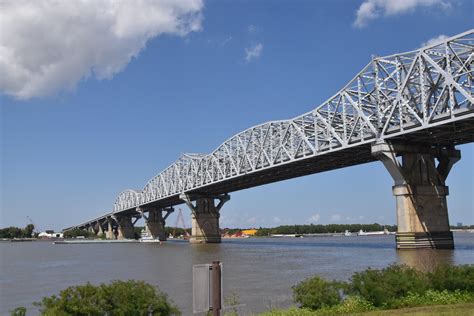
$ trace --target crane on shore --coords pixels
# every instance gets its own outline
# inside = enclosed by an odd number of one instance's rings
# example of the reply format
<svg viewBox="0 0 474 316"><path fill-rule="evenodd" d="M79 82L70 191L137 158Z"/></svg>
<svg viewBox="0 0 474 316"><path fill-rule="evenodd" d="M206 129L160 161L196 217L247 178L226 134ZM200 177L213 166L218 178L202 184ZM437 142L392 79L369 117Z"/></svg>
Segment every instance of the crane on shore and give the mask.
<svg viewBox="0 0 474 316"><path fill-rule="evenodd" d="M30 217L28 216L26 216L30 224L33 225L32 236L33 237L40 233L40 232L37 228L37 227Z"/></svg>
<svg viewBox="0 0 474 316"><path fill-rule="evenodd" d="M184 219L181 208L179 210L178 215L176 221L172 234L173 238L176 238L176 232L177 228L182 228L178 226L181 224L184 231L184 235L183 236L185 240L189 239L190 236L189 235L188 231L187 231Z"/></svg>

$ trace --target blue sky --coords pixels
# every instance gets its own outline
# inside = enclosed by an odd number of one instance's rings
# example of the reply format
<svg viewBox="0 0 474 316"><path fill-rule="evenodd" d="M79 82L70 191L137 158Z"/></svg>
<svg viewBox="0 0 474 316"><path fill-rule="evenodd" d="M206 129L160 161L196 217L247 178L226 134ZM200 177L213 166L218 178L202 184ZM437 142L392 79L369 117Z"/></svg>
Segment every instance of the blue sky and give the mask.
<svg viewBox="0 0 474 316"><path fill-rule="evenodd" d="M41 12L45 8L32 8L40 13L34 23L14 24L25 17L17 7L2 11L12 19L3 19L0 47L15 47L16 56L0 51L0 72L6 76L0 80L1 134L1 213L0 226L25 225L29 215L40 229L60 229L110 211L118 193L126 188L141 189L149 179L173 162L183 152L210 152L230 136L251 126L270 120L291 118L314 108L336 92L370 61L371 55L384 55L416 49L429 40L444 35L451 36L472 28L473 1L399 1L387 0L341 1L195 1L169 11L168 4L147 11L146 1L132 10L116 13L117 19L101 19L98 8L78 6L79 21L67 18L66 9ZM233 193L221 213L222 227L276 226L281 224L377 222L395 224L395 200L391 192L392 180L380 162L376 162L285 181ZM474 170L474 144L460 146L463 158L453 169L448 179L451 194L448 199L450 221L474 224ZM120 20L114 36L101 31L103 26ZM159 14L142 19L142 10ZM182 204L182 209L189 226L189 210ZM167 223L174 226L176 215L172 215Z"/></svg>

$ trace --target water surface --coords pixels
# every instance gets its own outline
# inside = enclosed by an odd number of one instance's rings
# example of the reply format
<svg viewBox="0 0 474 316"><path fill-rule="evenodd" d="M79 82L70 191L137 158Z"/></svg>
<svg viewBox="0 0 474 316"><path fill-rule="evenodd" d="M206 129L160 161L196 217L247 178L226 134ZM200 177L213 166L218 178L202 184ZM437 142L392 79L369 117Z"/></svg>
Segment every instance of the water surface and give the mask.
<svg viewBox="0 0 474 316"><path fill-rule="evenodd" d="M131 279L143 280L163 290L179 307L185 315L192 315L192 268L194 264L209 263L216 260L224 262L224 295L237 294L241 303L247 305L239 309L243 315L265 310L271 307L286 307L292 304L291 287L311 275L318 275L330 279L348 279L352 273L371 267L382 268L394 263L403 263L423 269L429 269L438 263L474 264L474 234L456 233L455 238L456 250L402 251L396 251L394 236L287 238L257 238L226 240L221 244L193 245L186 242L168 242L161 246L157 244L69 244L56 245L49 242L26 242L22 243L0 242L0 315L7 315L10 310L18 306L24 306L33 311L32 302L39 301L42 297L52 295L69 286L90 282L96 284L118 279L124 280Z"/></svg>

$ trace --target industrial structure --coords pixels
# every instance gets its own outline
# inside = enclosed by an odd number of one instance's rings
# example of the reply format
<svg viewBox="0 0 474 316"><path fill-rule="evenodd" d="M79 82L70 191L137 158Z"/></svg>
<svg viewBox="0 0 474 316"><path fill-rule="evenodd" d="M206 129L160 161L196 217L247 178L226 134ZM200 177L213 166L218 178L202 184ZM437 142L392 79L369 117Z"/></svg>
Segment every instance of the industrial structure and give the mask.
<svg viewBox="0 0 474 316"><path fill-rule="evenodd" d="M452 167L462 156L456 145L474 142L474 91L473 87L474 43L474 29L463 33L414 51L374 58L344 87L325 102L309 112L289 120L273 121L252 127L230 138L209 154L186 154L150 180L141 190L126 190L119 194L110 212L65 230L77 228L91 230L98 234L106 234L107 238L133 238L133 224L140 218L144 217L148 231L156 238L165 239L164 224L175 205L186 203L192 213L192 231L191 242L220 242L219 211L230 198L230 192L319 172L380 160L394 179L393 191L396 201L398 231L396 237L397 249L424 248L454 248L453 237L450 231L446 198L449 192L446 179Z"/></svg>

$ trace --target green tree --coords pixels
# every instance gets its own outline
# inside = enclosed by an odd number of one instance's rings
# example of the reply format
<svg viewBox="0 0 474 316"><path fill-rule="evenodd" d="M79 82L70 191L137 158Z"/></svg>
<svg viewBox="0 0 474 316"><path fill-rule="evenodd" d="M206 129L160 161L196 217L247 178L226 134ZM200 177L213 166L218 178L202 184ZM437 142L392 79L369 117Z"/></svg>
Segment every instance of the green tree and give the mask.
<svg viewBox="0 0 474 316"><path fill-rule="evenodd" d="M341 303L341 298L339 294L344 286L343 283L334 281L326 281L317 276L304 280L304 281L293 287L293 294L295 302L299 303L301 307L315 310L327 306L332 306Z"/></svg>
<svg viewBox="0 0 474 316"><path fill-rule="evenodd" d="M23 230L23 237L26 238L32 238L33 236L34 228L35 228L33 224L28 224Z"/></svg>
<svg viewBox="0 0 474 316"><path fill-rule="evenodd" d="M351 294L359 295L377 307L388 306L396 299L405 296L409 293L423 294L429 287L429 280L425 274L411 267L397 265L393 265L381 270L376 270L368 269L362 272L356 273L352 276L350 290Z"/></svg>
<svg viewBox="0 0 474 316"><path fill-rule="evenodd" d="M96 237L96 235L95 234L83 229L79 229L75 228L77 229L69 230L63 233L64 238L75 238L79 236L83 236L86 238Z"/></svg>
<svg viewBox="0 0 474 316"><path fill-rule="evenodd" d="M25 316L27 311L28 310L24 307L19 307L15 308L15 309L11 311L11 316Z"/></svg>
<svg viewBox="0 0 474 316"><path fill-rule="evenodd" d="M457 266L443 265L439 265L433 272L427 273L430 281L431 288L438 291L448 290L449 291L461 290L468 291L474 294L474 265L463 265Z"/></svg>
<svg viewBox="0 0 474 316"><path fill-rule="evenodd" d="M128 280L130 281L114 281L109 284L103 284L96 286L89 283L85 285L70 287L60 292L58 296L44 297L41 302L35 304L40 307L41 314L47 316L65 315L86 316L91 316L114 315L120 316L135 315L157 315L161 316L176 315L180 315L178 308L168 300L167 296L158 289L142 281Z"/></svg>
<svg viewBox="0 0 474 316"><path fill-rule="evenodd" d="M9 227L1 229L0 230L0 238L5 238L9 239L18 238L29 238L33 237L32 234L34 230L34 225L30 224L23 229L16 227Z"/></svg>

